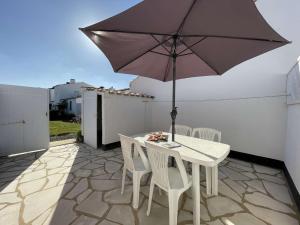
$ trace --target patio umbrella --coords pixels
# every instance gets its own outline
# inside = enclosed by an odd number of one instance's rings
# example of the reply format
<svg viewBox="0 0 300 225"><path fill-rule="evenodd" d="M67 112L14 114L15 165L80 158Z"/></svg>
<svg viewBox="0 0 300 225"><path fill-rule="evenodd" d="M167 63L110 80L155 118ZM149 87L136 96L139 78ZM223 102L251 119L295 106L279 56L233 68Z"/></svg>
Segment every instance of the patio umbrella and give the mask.
<svg viewBox="0 0 300 225"><path fill-rule="evenodd" d="M144 0L144 1L117 15L93 25L81 29L103 52L109 60L115 72L131 74L152 78L166 82L172 80L173 84L172 107L171 115L172 121L172 141L174 141L175 125L177 110L175 103L176 80L190 77L214 75L220 75L236 65L244 61L284 45L289 42L272 29L260 14L252 0Z"/></svg>

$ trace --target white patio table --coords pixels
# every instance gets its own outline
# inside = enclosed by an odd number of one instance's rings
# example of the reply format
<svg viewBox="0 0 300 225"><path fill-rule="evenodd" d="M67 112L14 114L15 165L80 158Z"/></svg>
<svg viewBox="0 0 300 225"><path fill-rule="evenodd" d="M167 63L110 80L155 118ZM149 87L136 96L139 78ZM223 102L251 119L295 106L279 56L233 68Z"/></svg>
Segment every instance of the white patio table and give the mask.
<svg viewBox="0 0 300 225"><path fill-rule="evenodd" d="M193 184L192 188L193 198L193 217L194 225L200 225L200 165L211 167L212 173L212 187L217 191L218 181L218 164L224 160L228 155L230 151L230 146L226 144L215 142L205 140L197 138L179 135L175 135L175 142L181 145L180 147L172 148L172 150L179 152L183 160L187 161L192 163L192 176ZM135 135L132 137L139 141L142 146L145 146L145 141L149 138L149 133L144 133L142 134ZM153 144L161 145L167 142L159 142ZM168 132L163 134L169 134L169 140L172 138Z"/></svg>

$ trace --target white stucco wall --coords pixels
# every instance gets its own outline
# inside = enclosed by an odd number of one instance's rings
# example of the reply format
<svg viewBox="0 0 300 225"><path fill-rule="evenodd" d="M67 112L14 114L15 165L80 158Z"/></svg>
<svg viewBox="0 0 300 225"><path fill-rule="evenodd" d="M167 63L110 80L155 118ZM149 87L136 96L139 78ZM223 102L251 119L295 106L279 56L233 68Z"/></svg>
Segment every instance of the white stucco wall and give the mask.
<svg viewBox="0 0 300 225"><path fill-rule="evenodd" d="M147 106L151 100L144 98L126 96L116 95L110 95L104 94L102 100L103 101L102 108L102 115L103 139L102 141L104 145L120 141L118 134L120 133L126 135L132 135L145 132L146 128L146 113Z"/></svg>
<svg viewBox="0 0 300 225"><path fill-rule="evenodd" d="M284 161L287 168L298 190L300 191L300 173L299 175L300 167L300 162L299 164L300 156L300 105L299 101L289 101L297 103L288 105L287 122L286 138L285 155ZM290 78L300 78L300 66L298 61L289 74ZM300 93L299 88L300 84L298 79L292 79L293 82L299 82L292 85L298 89L293 91ZM292 89L287 91L290 93L293 93ZM293 86L289 86L290 89ZM294 100L299 100L298 98ZM288 97L291 98L293 97Z"/></svg>
<svg viewBox="0 0 300 225"><path fill-rule="evenodd" d="M288 107L288 118L287 129L286 142L285 157L284 161L287 168L298 190L299 192L300 190L300 173L299 175L300 167L300 162L299 164L300 156L300 104L296 104Z"/></svg>
<svg viewBox="0 0 300 225"><path fill-rule="evenodd" d="M299 24L300 20L299 8L300 2L296 0L291 0L287 2L278 0L270 1L257 1L258 8L270 25L282 35L293 43L243 63L230 70L222 76L192 78L177 81L177 106L179 106L178 123L183 123L195 127L213 127L222 131L223 141L231 145L233 150L283 160L284 154L287 108L285 94L286 75L300 53L300 30L295 28L292 24ZM170 122L169 114L171 106L171 84L139 77L130 84L133 91L146 93L156 97L152 105L149 120L149 129L168 129Z"/></svg>

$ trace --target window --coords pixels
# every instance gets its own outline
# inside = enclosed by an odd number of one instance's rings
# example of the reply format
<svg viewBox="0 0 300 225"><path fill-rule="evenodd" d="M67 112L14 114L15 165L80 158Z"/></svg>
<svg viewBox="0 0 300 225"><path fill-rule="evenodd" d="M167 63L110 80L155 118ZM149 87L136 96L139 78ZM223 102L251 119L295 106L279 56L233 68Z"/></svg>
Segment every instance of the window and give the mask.
<svg viewBox="0 0 300 225"><path fill-rule="evenodd" d="M69 104L69 110L72 111L72 101L70 101Z"/></svg>

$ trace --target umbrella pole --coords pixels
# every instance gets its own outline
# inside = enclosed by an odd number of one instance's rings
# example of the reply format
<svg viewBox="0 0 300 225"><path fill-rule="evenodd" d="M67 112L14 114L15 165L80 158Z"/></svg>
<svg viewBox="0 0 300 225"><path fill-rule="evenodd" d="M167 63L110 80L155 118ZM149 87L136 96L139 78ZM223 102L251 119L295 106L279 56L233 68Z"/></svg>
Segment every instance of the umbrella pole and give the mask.
<svg viewBox="0 0 300 225"><path fill-rule="evenodd" d="M176 44L178 36L176 35L174 35L173 38L174 44L173 42L174 47L172 55L173 61L173 82L172 99L172 110L171 114L172 122L172 142L176 141L175 140L175 122L177 114L177 107L175 106L175 102L176 84L176 63L177 55L176 51L177 43Z"/></svg>
<svg viewBox="0 0 300 225"><path fill-rule="evenodd" d="M176 51L177 43L177 35L175 35L173 36L174 44L174 49L172 54L173 64L173 81L172 98L172 110L170 114L171 114L172 122L172 142L176 141L175 140L175 124L177 113L177 106L176 108L175 103L176 85L176 63L177 55ZM171 163L174 168L175 165L175 161L173 157Z"/></svg>

